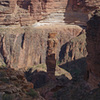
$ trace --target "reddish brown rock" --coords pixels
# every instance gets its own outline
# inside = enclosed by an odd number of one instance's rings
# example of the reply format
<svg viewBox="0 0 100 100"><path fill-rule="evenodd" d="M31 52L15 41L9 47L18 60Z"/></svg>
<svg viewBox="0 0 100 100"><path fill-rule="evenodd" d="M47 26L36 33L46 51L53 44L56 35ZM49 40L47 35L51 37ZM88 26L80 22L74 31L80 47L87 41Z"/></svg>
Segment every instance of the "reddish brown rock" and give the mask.
<svg viewBox="0 0 100 100"><path fill-rule="evenodd" d="M61 63L66 63L68 67L69 66L70 68L71 65L67 63L72 62L77 61L77 60L85 58L87 56L86 43L86 36L85 32L86 34L85 29L81 34L74 38L73 38L62 46L61 49L60 54L59 52L60 59L59 59Z"/></svg>
<svg viewBox="0 0 100 100"><path fill-rule="evenodd" d="M86 38L87 44L87 50L88 54L87 61L88 66L87 69L87 73L88 81L92 87L93 88L97 87L98 85L99 83L100 85L100 67L99 69L100 65L100 11L96 11L94 14L94 16L88 21L87 26L87 40Z"/></svg>
<svg viewBox="0 0 100 100"><path fill-rule="evenodd" d="M46 17L53 13L59 13L57 12L65 14L65 20L66 18L67 10L77 11L77 16L81 10L83 14L87 14L85 15L86 17L88 13L83 13L85 12L83 11L87 12L86 11L88 12L95 9L99 8L100 4L100 1L98 0L90 0L92 1L86 0L11 0L3 1L5 0L0 0L0 25L20 25L22 26L34 24L34 22L35 22L39 21L43 19L44 19L48 18ZM67 14L71 17L73 16L71 15ZM86 19L85 21L87 21Z"/></svg>
<svg viewBox="0 0 100 100"><path fill-rule="evenodd" d="M56 33L49 33L48 39L49 38L47 42L47 47L48 45L47 50L46 61L47 69L47 73L50 79L56 80L55 79L55 75L56 61L56 50L57 52L56 48L57 50L57 45L58 41L56 37Z"/></svg>
<svg viewBox="0 0 100 100"><path fill-rule="evenodd" d="M98 0L69 0L68 7L67 6L68 10L76 10L76 11L80 9L82 11L86 11L84 12L88 11L92 11L91 10L99 8L100 4L100 1Z"/></svg>
<svg viewBox="0 0 100 100"><path fill-rule="evenodd" d="M25 77L24 78L24 73L23 72L14 70L15 69L8 68L4 67L6 68L0 68L0 74L1 72L0 77L0 93L3 93L3 96L7 95L8 96L12 96L14 100L21 99L24 97L25 99L27 95L26 96L26 92L27 92L31 89L33 89L33 84L29 82L28 83ZM29 99L32 100L32 98L28 96ZM2 100L1 97L3 98L1 95L0 98ZM17 94L17 98L16 96ZM26 100L28 100L27 98Z"/></svg>

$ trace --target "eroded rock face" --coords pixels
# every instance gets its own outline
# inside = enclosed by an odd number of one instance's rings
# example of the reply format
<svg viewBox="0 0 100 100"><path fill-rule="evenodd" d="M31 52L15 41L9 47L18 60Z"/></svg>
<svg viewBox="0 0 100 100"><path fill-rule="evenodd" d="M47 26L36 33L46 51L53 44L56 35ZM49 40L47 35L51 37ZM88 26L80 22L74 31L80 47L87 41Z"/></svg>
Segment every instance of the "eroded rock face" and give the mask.
<svg viewBox="0 0 100 100"><path fill-rule="evenodd" d="M87 67L88 80L92 87L93 88L97 87L98 84L100 84L100 67L99 69L100 65L100 11L96 11L94 14L94 16L88 21L87 26L88 24L87 29L87 40L86 38L87 44L87 49L88 55L87 59L88 69Z"/></svg>
<svg viewBox="0 0 100 100"><path fill-rule="evenodd" d="M57 35L57 36L59 43L58 47L57 45L57 49L56 56L58 60L59 58L59 53L61 46L70 40L70 39L75 37L81 33L82 29L81 27L77 26L73 26L68 25L70 26L60 26L54 27L56 26L44 27L33 28L29 27L24 29L25 28L6 28L6 31L5 28L0 28L1 32L0 37L0 57L2 62L3 60L7 65L8 66L12 67L16 69L25 68L31 67L31 66L43 63L45 63L45 62L47 47L48 33L53 32L59 33ZM4 62L0 63L2 64Z"/></svg>
<svg viewBox="0 0 100 100"><path fill-rule="evenodd" d="M100 1L98 0L90 0L92 1L86 0L9 0L3 1L5 0L0 0L0 25L21 25L21 26L25 25L29 25L33 24L38 21L41 21L43 19L47 19L46 23L47 22L49 21L48 17L50 18L54 17L58 23L59 20L58 19L62 20L59 22L64 22L68 23L66 17L68 18L73 17L73 18L77 15L81 16L82 18L81 20L78 16L77 21L79 22L74 22L78 24L83 24L82 21L83 18L86 23L87 19L88 21L88 13L86 13L86 11L88 12L99 7L100 5ZM72 11L70 12L76 11L76 14L75 12L72 14L68 13L68 11ZM71 23L73 23L70 18ZM82 16L83 14L85 16L83 17ZM61 17L56 17L59 16ZM76 19L74 20L75 21L76 21Z"/></svg>
<svg viewBox="0 0 100 100"><path fill-rule="evenodd" d="M60 50L59 57L60 55L59 61L65 63L74 61L78 60L87 56L86 43L86 33L84 29L81 34L76 37L72 39L61 47L61 52Z"/></svg>

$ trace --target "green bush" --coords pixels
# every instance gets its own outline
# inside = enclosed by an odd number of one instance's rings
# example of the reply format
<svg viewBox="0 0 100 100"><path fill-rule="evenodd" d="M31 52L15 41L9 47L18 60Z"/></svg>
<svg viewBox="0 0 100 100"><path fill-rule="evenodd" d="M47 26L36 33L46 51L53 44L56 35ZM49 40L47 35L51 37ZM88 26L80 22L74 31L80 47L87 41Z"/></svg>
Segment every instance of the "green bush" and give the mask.
<svg viewBox="0 0 100 100"><path fill-rule="evenodd" d="M7 67L5 66L7 65L3 64L1 66L0 64L0 69L3 69Z"/></svg>
<svg viewBox="0 0 100 100"><path fill-rule="evenodd" d="M14 97L12 95L8 94L4 94L2 98L4 100L14 100Z"/></svg>
<svg viewBox="0 0 100 100"><path fill-rule="evenodd" d="M0 77L5 77L6 76L6 72L4 71L0 71Z"/></svg>
<svg viewBox="0 0 100 100"><path fill-rule="evenodd" d="M0 82L1 81L5 83L9 83L10 82L9 78L3 77L5 78L0 78Z"/></svg>
<svg viewBox="0 0 100 100"><path fill-rule="evenodd" d="M37 98L38 97L38 93L33 89L31 89L25 94L32 96L30 97Z"/></svg>
<svg viewBox="0 0 100 100"><path fill-rule="evenodd" d="M56 63L56 65L59 65L61 62L57 60Z"/></svg>
<svg viewBox="0 0 100 100"><path fill-rule="evenodd" d="M53 97L53 98L57 98L58 96L57 92L54 92Z"/></svg>

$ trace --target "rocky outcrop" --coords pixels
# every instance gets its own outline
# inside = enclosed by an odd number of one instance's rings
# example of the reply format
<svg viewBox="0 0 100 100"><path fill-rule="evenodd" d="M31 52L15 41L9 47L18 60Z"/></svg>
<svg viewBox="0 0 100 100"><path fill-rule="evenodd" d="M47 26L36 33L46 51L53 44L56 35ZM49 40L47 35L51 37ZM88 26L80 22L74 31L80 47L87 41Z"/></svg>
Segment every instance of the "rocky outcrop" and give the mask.
<svg viewBox="0 0 100 100"><path fill-rule="evenodd" d="M73 38L69 41L67 42L63 45L62 45L59 55L59 62L56 63L62 68L69 72L71 75L73 80L74 78L76 79L81 78L79 77L83 78L85 73L86 73L86 65L87 67L86 60L87 53L86 46L86 33L84 29L77 37Z"/></svg>
<svg viewBox="0 0 100 100"><path fill-rule="evenodd" d="M86 36L87 34L87 40L86 38L87 44L87 50L88 54L87 61L88 66L87 69L87 75L88 81L90 84L92 88L98 87L96 86L100 84L100 67L99 69L100 65L100 59L99 61L100 57L100 11L96 11L94 14L94 16L88 21L87 26L87 32Z"/></svg>
<svg viewBox="0 0 100 100"><path fill-rule="evenodd" d="M86 33L84 29L78 36L72 39L68 42L64 44L61 48L59 55L60 57L59 56L59 60L61 63L65 63L77 60L83 58L87 56L86 43Z"/></svg>
<svg viewBox="0 0 100 100"><path fill-rule="evenodd" d="M47 48L46 61L47 69L47 73L49 78L55 80L55 75L56 61L56 55L57 49L56 51L57 47L58 41L56 37L57 33L49 33L47 44Z"/></svg>
<svg viewBox="0 0 100 100"><path fill-rule="evenodd" d="M0 100L8 100L6 99L13 100L34 100L32 99L37 100L44 100L44 98L40 96L40 94L34 90L34 85L26 80L25 75L24 77L24 72L15 70L10 68L5 67L1 67L0 65Z"/></svg>
<svg viewBox="0 0 100 100"><path fill-rule="evenodd" d="M24 73L20 71L15 71L14 69L6 68L0 68L0 100L5 100L7 98L8 99L9 97L10 100L14 100L23 99L28 100L28 99L32 100L32 98L31 97L26 95L26 91L27 92L31 89L33 88L33 84L29 82L28 83L24 76ZM25 98L28 97L27 99Z"/></svg>
<svg viewBox="0 0 100 100"><path fill-rule="evenodd" d="M96 9L94 8L99 8L100 4L99 0L90 0L92 1L88 0L69 0L69 2L68 9L69 7L71 11L72 10L76 11L80 9L81 7L81 11L86 11L84 12L91 10Z"/></svg>

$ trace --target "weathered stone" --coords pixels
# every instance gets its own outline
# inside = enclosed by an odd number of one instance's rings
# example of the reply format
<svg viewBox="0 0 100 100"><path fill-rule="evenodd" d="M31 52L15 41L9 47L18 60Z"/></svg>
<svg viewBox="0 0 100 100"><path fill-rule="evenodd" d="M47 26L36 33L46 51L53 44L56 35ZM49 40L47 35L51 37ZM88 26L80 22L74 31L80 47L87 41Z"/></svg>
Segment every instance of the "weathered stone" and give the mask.
<svg viewBox="0 0 100 100"><path fill-rule="evenodd" d="M56 61L56 53L57 49L56 51L57 47L58 41L56 37L57 33L49 33L47 44L47 52L46 61L47 69L47 73L49 77L49 78L54 80L55 79L55 75Z"/></svg>
<svg viewBox="0 0 100 100"><path fill-rule="evenodd" d="M86 38L87 44L87 53L88 51L87 62L88 65L87 70L87 75L88 81L90 84L92 88L98 87L97 86L100 82L100 67L99 69L100 65L100 59L99 61L100 57L100 12L99 10L95 12L93 17L88 21L87 26L87 40Z"/></svg>
<svg viewBox="0 0 100 100"><path fill-rule="evenodd" d="M10 79L13 80L17 80L19 79L15 76L11 76Z"/></svg>

